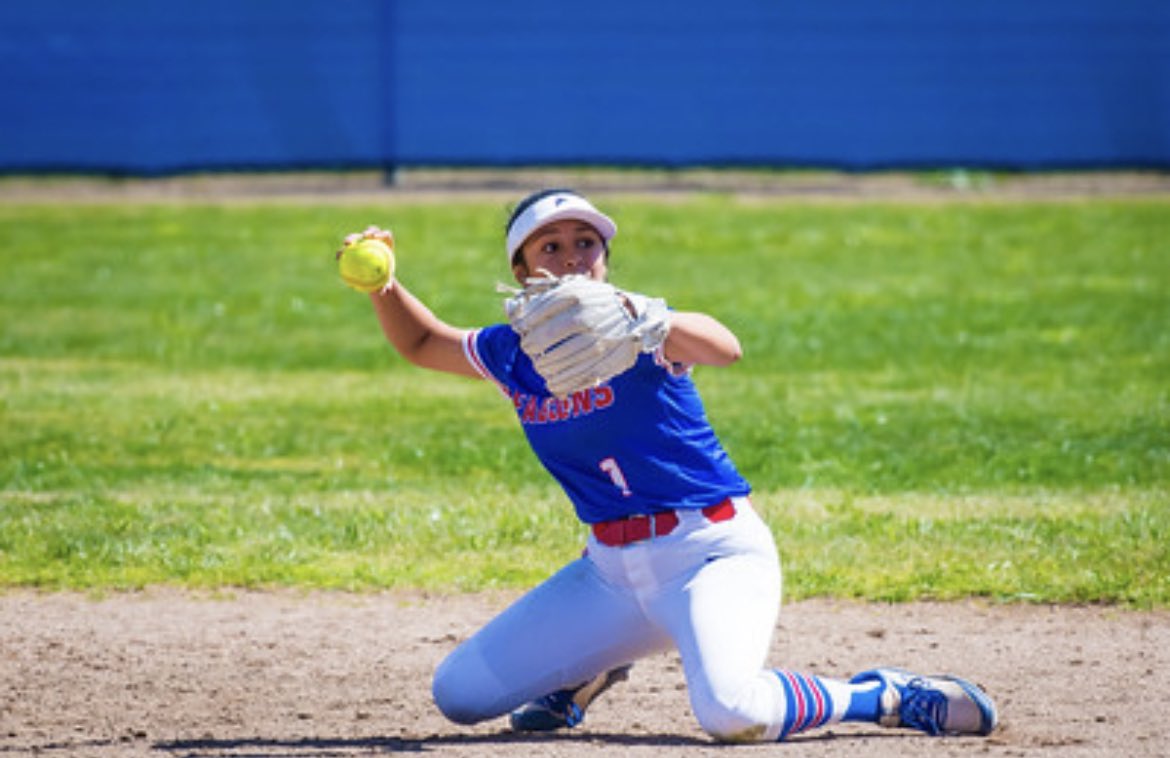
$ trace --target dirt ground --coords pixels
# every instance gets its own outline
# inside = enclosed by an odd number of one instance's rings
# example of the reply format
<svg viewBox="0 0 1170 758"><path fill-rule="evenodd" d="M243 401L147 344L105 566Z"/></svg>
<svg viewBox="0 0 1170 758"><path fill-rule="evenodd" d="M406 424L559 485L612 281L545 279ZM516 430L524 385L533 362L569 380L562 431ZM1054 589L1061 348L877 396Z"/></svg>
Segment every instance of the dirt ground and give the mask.
<svg viewBox="0 0 1170 758"><path fill-rule="evenodd" d="M1170 684L1170 611L1140 612L1104 607L1060 607L969 603L886 605L817 600L786 605L776 631L770 663L840 678L876 664L904 665L927 672L952 671L980 681L1001 710L1001 727L989 738L932 738L913 732L855 725L833 727L777 745L718 745L705 736L692 718L677 657L666 653L636 664L632 676L595 703L582 727L552 736L519 736L510 732L505 718L471 728L447 723L430 700L430 673L448 651L510 601L510 594L451 595L252 592L211 596L159 589L100 598L19 591L0 595L0 754L67 756L339 756L420 753L439 756L588 755L703 756L728 755L873 756L1163 756L1170 752L1170 721L1164 717Z"/></svg>

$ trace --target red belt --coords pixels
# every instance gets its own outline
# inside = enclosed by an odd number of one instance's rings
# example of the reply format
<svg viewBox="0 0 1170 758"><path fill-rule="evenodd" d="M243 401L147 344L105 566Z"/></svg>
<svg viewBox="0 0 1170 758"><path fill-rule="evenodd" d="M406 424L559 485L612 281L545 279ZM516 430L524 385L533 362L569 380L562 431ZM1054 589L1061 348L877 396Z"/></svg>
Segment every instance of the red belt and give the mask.
<svg viewBox="0 0 1170 758"><path fill-rule="evenodd" d="M636 515L621 519L596 523L591 528L596 539L602 544L613 547L622 546L656 537L667 536L681 523L676 511L669 510L649 515ZM735 506L730 498L700 510L709 521L716 523L732 519L735 514Z"/></svg>

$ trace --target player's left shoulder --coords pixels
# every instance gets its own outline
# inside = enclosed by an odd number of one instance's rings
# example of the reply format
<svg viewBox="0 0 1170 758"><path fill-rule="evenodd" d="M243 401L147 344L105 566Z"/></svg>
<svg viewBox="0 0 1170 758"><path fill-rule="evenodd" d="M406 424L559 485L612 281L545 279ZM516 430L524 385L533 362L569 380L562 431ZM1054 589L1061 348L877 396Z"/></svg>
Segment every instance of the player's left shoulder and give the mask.
<svg viewBox="0 0 1170 758"><path fill-rule="evenodd" d="M666 372L669 377L677 379L691 376L694 364L675 361L671 360L666 354L665 349L665 344L649 355L651 362L661 370Z"/></svg>

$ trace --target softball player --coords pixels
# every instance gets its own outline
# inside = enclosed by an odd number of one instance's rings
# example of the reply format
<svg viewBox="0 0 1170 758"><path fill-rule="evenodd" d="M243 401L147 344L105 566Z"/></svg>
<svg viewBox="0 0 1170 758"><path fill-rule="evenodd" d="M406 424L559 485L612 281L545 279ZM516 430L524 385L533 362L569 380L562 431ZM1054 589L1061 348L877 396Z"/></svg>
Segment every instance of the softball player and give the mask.
<svg viewBox="0 0 1170 758"><path fill-rule="evenodd" d="M403 357L422 367L492 381L512 404L534 453L563 489L588 531L587 552L525 595L449 654L434 673L433 698L442 712L454 722L469 724L510 714L513 728L522 731L549 730L579 724L590 701L625 674L636 659L673 647L681 657L693 712L704 731L721 741L778 741L798 732L841 721L864 721L943 734L987 735L998 719L990 697L976 685L953 676L921 676L897 669L872 669L844 681L764 665L779 610L782 576L771 531L752 508L750 488L725 451L708 421L690 372L695 365L725 366L740 359L741 347L734 334L714 318L697 312L670 311L661 344L614 378L564 399L553 397L509 323L468 330L444 323L394 279L371 297L385 335ZM614 222L580 195L568 190L545 190L521 201L505 227L508 262L521 285L533 276L607 278L610 242L618 231ZM362 236L388 238L388 233L371 226Z"/></svg>

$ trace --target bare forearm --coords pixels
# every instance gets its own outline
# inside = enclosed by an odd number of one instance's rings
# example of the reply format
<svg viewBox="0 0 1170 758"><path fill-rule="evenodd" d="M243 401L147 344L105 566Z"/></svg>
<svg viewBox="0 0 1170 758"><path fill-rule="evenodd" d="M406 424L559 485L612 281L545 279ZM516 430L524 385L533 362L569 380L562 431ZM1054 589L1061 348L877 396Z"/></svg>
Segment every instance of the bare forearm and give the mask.
<svg viewBox="0 0 1170 758"><path fill-rule="evenodd" d="M394 281L389 287L370 296L382 330L388 340L405 359L422 367L469 376L478 376L464 356L462 350L462 341L465 331L449 325L434 315L429 308L414 296L398 281Z"/></svg>
<svg viewBox="0 0 1170 758"><path fill-rule="evenodd" d="M696 312L672 312L670 329L664 347L665 356L674 363L695 364L722 366L734 363L742 357L742 351L738 338L723 324L710 316Z"/></svg>

